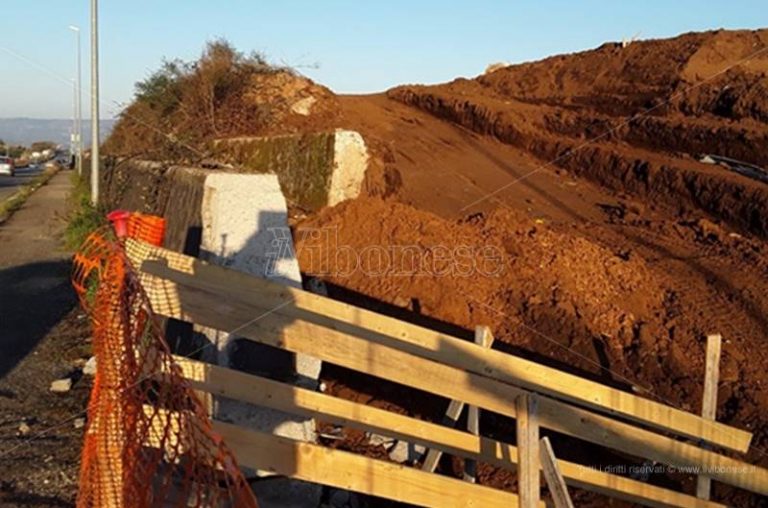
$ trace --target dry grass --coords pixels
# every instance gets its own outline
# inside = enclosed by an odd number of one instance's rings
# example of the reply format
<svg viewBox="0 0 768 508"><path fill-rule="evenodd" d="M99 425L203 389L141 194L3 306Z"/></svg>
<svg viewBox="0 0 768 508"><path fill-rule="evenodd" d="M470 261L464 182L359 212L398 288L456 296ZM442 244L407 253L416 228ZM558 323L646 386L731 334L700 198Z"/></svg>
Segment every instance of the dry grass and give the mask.
<svg viewBox="0 0 768 508"><path fill-rule="evenodd" d="M268 117L268 104L248 100L248 94L264 75L292 72L286 68L270 66L260 54L245 54L237 51L225 40L218 40L208 43L200 58L192 63L179 60L166 61L160 69L143 81L136 84L136 94L134 102L124 110L110 137L104 144L104 151L110 155L131 156L139 154L143 157L162 160L197 159L205 156L207 142L216 137L256 133Z"/></svg>

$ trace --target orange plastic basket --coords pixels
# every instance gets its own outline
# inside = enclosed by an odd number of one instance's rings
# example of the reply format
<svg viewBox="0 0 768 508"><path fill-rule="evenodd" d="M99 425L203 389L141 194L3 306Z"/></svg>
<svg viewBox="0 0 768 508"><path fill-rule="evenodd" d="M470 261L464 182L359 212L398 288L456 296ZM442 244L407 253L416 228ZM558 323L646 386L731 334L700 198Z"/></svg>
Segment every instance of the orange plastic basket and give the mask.
<svg viewBox="0 0 768 508"><path fill-rule="evenodd" d="M129 237L148 243L155 246L162 246L164 239L166 224L165 219L158 216L120 210L115 210L106 215L110 221L118 238Z"/></svg>
<svg viewBox="0 0 768 508"><path fill-rule="evenodd" d="M164 218L152 215L146 215L138 213L133 213L128 219L128 225L127 232L129 237L157 246L162 246L164 240L166 221Z"/></svg>

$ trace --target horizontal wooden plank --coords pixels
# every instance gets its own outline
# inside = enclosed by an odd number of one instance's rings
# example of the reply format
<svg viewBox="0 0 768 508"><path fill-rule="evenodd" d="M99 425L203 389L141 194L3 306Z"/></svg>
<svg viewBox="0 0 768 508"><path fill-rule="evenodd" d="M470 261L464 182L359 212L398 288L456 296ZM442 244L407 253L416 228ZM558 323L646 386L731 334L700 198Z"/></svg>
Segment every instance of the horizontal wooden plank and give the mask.
<svg viewBox="0 0 768 508"><path fill-rule="evenodd" d="M352 334L493 379L512 384L609 414L620 415L628 420L684 437L710 442L716 445L742 452L748 449L751 438L751 433L619 390L512 355L483 348L470 342L321 296L254 277L243 277L240 273L209 265L190 257L155 247L142 246L142 252L132 257L137 265L148 259L161 259L170 269L195 275L198 286L215 291L225 291L234 297L245 298L258 294L258 298L249 300L262 309L312 322L346 333ZM164 269L148 263L144 269L162 275ZM163 282L150 277L158 291L162 291Z"/></svg>
<svg viewBox="0 0 768 508"><path fill-rule="evenodd" d="M195 389L296 415L321 419L325 421L424 445L457 456L475 459L501 468L515 470L519 452L515 446L406 416L260 377L176 356L175 360L185 377ZM716 508L724 505L700 500L692 496L606 473L568 461L558 460L558 466L569 484L612 497L653 507Z"/></svg>
<svg viewBox="0 0 768 508"><path fill-rule="evenodd" d="M469 483L444 476L427 473L417 469L360 455L251 430L224 422L213 420L213 427L233 453L240 465L293 478L419 506L442 508L487 507L507 508L517 505L518 499L516 494ZM145 407L145 411L153 413L152 428L164 428L169 424L179 428L178 420L184 415ZM153 432L147 445L157 447L162 444Z"/></svg>

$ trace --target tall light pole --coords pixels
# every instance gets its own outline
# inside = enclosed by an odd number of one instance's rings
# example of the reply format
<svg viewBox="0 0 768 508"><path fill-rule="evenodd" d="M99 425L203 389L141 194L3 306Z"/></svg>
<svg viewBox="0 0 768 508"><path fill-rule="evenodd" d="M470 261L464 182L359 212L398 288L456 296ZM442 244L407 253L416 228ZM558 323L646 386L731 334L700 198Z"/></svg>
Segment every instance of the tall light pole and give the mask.
<svg viewBox="0 0 768 508"><path fill-rule="evenodd" d="M70 153L71 157L76 157L77 151L77 84L76 79L72 79L73 99L73 105L72 124L70 140Z"/></svg>
<svg viewBox="0 0 768 508"><path fill-rule="evenodd" d="M82 82L81 61L81 40L80 27L71 24L68 28L76 34L76 70L77 74L76 78L75 105L75 126L74 130L75 136L75 153L78 175L82 175L82 90L81 86Z"/></svg>
<svg viewBox="0 0 768 508"><path fill-rule="evenodd" d="M98 204L99 192L99 95L98 42L98 0L91 0L91 125L92 129L91 164L91 201L94 206Z"/></svg>

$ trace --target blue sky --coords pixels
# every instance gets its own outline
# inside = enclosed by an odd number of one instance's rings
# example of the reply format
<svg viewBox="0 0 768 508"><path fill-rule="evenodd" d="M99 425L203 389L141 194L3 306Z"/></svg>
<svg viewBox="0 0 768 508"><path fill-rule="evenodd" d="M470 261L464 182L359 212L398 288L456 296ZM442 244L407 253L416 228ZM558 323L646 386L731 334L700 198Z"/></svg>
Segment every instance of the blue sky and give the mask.
<svg viewBox="0 0 768 508"><path fill-rule="evenodd" d="M641 32L641 38L669 37L685 32L721 28L768 28L768 10L764 0L736 1L561 1L410 1L390 0L386 2L317 0L312 1L206 0L100 0L102 117L108 117L120 110L116 103L131 100L134 83L158 67L164 57L190 59L198 56L206 40L220 36L228 38L238 49L263 51L272 61L297 66L308 76L342 94L381 91L401 83L433 83L481 73L487 64L498 61L517 62L532 60L558 53L580 51ZM64 118L71 115L73 92L68 80L74 77L74 35L66 28L71 23L83 27L84 90L88 87L89 0L4 0L0 13L0 117ZM88 117L88 97L84 92L84 116Z"/></svg>

